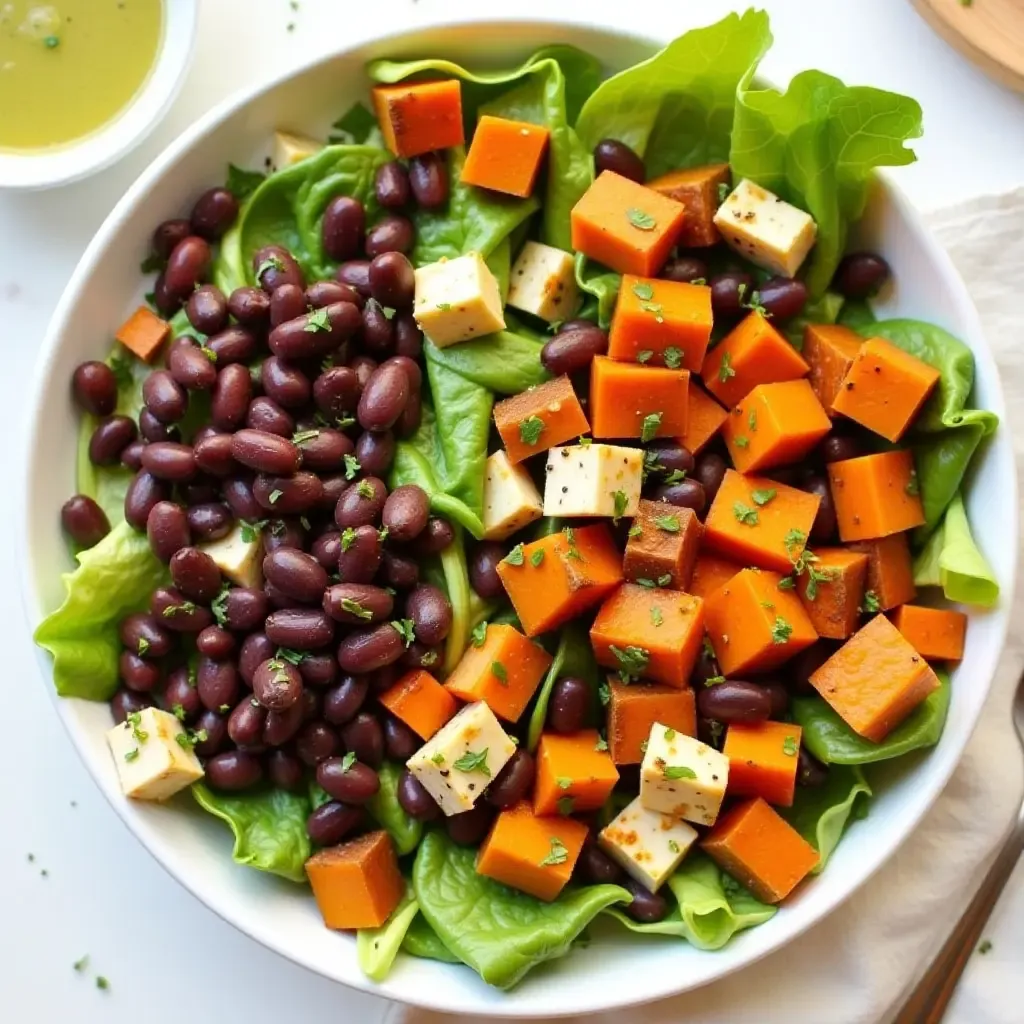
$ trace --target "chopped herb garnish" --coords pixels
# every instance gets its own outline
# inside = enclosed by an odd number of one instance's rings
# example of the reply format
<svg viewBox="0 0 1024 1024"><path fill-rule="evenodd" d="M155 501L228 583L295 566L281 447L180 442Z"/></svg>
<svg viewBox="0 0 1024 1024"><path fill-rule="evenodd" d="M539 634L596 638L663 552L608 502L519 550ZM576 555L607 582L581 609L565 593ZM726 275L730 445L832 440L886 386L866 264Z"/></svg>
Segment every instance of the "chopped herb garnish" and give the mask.
<svg viewBox="0 0 1024 1024"><path fill-rule="evenodd" d="M645 231L653 231L658 224L652 215L641 209L633 207L628 209L625 213L630 224L640 230Z"/></svg>
<svg viewBox="0 0 1024 1024"><path fill-rule="evenodd" d="M777 615L771 629L772 642L777 645L785 644L789 639L793 631L793 626L781 616Z"/></svg>
<svg viewBox="0 0 1024 1024"><path fill-rule="evenodd" d="M916 470L913 470L907 483L905 486L905 493L910 496L918 496L920 493L920 489L919 482Z"/></svg>
<svg viewBox="0 0 1024 1024"><path fill-rule="evenodd" d="M874 614L880 611L880 601L875 591L869 590L865 592L861 606L862 611L869 614Z"/></svg>
<svg viewBox="0 0 1024 1024"><path fill-rule="evenodd" d="M366 608L358 601L348 598L342 598L341 605L342 610L359 618L367 621L373 618L372 610Z"/></svg>
<svg viewBox="0 0 1024 1024"><path fill-rule="evenodd" d="M754 489L751 493L751 498L755 505L764 507L777 497L777 489L773 488L767 488L765 489Z"/></svg>
<svg viewBox="0 0 1024 1024"><path fill-rule="evenodd" d="M140 657L145 655L150 647L150 642L144 637L139 637L137 644L137 653Z"/></svg>
<svg viewBox="0 0 1024 1024"><path fill-rule="evenodd" d="M650 301L654 296L653 287L649 282L639 281L632 286L632 293L639 299L645 301Z"/></svg>
<svg viewBox="0 0 1024 1024"><path fill-rule="evenodd" d="M275 660L285 661L292 665L297 667L304 661L307 656L305 652L283 647L278 647L275 654Z"/></svg>
<svg viewBox="0 0 1024 1024"><path fill-rule="evenodd" d="M644 349L638 351L636 355L636 360L638 363L645 364L650 361L654 354L653 350Z"/></svg>
<svg viewBox="0 0 1024 1024"><path fill-rule="evenodd" d="M342 763L342 769L343 773L349 772L356 762L357 758L355 753L350 751L343 756Z"/></svg>
<svg viewBox="0 0 1024 1024"><path fill-rule="evenodd" d="M488 777L491 777L491 772L487 764L488 748L484 748L482 751L475 753L468 750L453 763L453 768L466 773L478 771Z"/></svg>
<svg viewBox="0 0 1024 1024"><path fill-rule="evenodd" d="M179 703L175 703L172 707L172 712L176 719L182 721L186 718L186 713L183 705Z"/></svg>
<svg viewBox="0 0 1024 1024"><path fill-rule="evenodd" d="M669 742L670 742L675 738L676 734L676 730L670 727L666 727L664 731L664 739Z"/></svg>
<svg viewBox="0 0 1024 1024"><path fill-rule="evenodd" d="M779 580L777 585L778 589L787 590L794 589L796 581L793 576L786 576Z"/></svg>
<svg viewBox="0 0 1024 1024"><path fill-rule="evenodd" d="M730 185L725 182L720 182L717 187L717 195L719 204L722 204L728 196L730 191Z"/></svg>
<svg viewBox="0 0 1024 1024"><path fill-rule="evenodd" d="M252 523L245 521L241 522L241 534L242 540L246 543L251 543L255 542L264 528L265 528L269 520L262 520Z"/></svg>
<svg viewBox="0 0 1024 1024"><path fill-rule="evenodd" d="M520 437L523 443L531 446L536 445L544 428L544 421L539 417L534 414L519 422L519 427Z"/></svg>
<svg viewBox="0 0 1024 1024"><path fill-rule="evenodd" d="M643 311L654 314L656 322L660 324L664 322L664 310L662 305L658 303L642 303L641 307Z"/></svg>
<svg viewBox="0 0 1024 1024"><path fill-rule="evenodd" d="M574 530L570 527L564 527L563 532L568 546L567 557L583 561L583 557L576 546Z"/></svg>
<svg viewBox="0 0 1024 1024"><path fill-rule="evenodd" d="M138 759L140 755L140 751L137 747L124 753L124 761L131 763Z"/></svg>
<svg viewBox="0 0 1024 1024"><path fill-rule="evenodd" d="M399 634L403 640L406 648L410 647L416 638L414 633L415 623L410 619L402 619L400 620L392 620L390 624Z"/></svg>
<svg viewBox="0 0 1024 1024"><path fill-rule="evenodd" d="M599 683L598 693L600 702L602 706L607 706L611 699L610 689L607 683Z"/></svg>
<svg viewBox="0 0 1024 1024"><path fill-rule="evenodd" d="M533 567L538 567L544 562L545 552L543 548L539 548L530 554L530 561Z"/></svg>
<svg viewBox="0 0 1024 1024"><path fill-rule="evenodd" d="M660 608L653 606L650 609L650 618L652 623L656 628L662 625L664 621L663 614Z"/></svg>
<svg viewBox="0 0 1024 1024"><path fill-rule="evenodd" d="M110 989L110 984L108 980L105 976L100 975L96 977L95 982L96 988L102 991L106 991Z"/></svg>
<svg viewBox="0 0 1024 1024"><path fill-rule="evenodd" d="M757 509L738 501L733 502L733 512L735 517L741 524L753 527L759 524L759 515Z"/></svg>
<svg viewBox="0 0 1024 1024"><path fill-rule="evenodd" d="M749 438L743 435L735 435L733 440L737 447L744 449L749 446Z"/></svg>
<svg viewBox="0 0 1024 1024"><path fill-rule="evenodd" d="M574 809L574 797L570 796L566 796L558 799L557 804L558 813L562 816L568 816L572 814Z"/></svg>
<svg viewBox="0 0 1024 1024"><path fill-rule="evenodd" d="M426 651L421 657L420 662L421 667L430 667L436 664L439 659L439 655L437 651Z"/></svg>
<svg viewBox="0 0 1024 1024"><path fill-rule="evenodd" d="M686 477L686 471L674 469L667 475L664 482L667 484L674 484L682 482Z"/></svg>
<svg viewBox="0 0 1024 1024"><path fill-rule="evenodd" d="M358 495L365 499L373 499L375 496L375 491L373 486L368 480L364 479L357 484L356 490Z"/></svg>
<svg viewBox="0 0 1024 1024"><path fill-rule="evenodd" d="M751 408L747 420L749 429L752 431L756 431L757 427L757 417L755 409Z"/></svg>
<svg viewBox="0 0 1024 1024"><path fill-rule="evenodd" d="M788 756L795 756L798 754L799 746L794 736L786 736L783 742L783 752Z"/></svg>
<svg viewBox="0 0 1024 1024"><path fill-rule="evenodd" d="M788 531L784 538L783 544L791 554L794 549L800 548L806 543L807 537L806 533L798 529L794 528Z"/></svg>
<svg viewBox="0 0 1024 1024"><path fill-rule="evenodd" d="M283 496L283 491L279 489L274 489L269 493L268 499L271 504L276 504L279 499Z"/></svg>
<svg viewBox="0 0 1024 1024"><path fill-rule="evenodd" d="M514 566L522 566L525 560L524 547L521 542L512 548L504 559L505 562Z"/></svg>
<svg viewBox="0 0 1024 1024"><path fill-rule="evenodd" d="M49 49L56 49L60 44L60 38L55 35L47 35L43 40L45 47Z"/></svg>
<svg viewBox="0 0 1024 1024"><path fill-rule="evenodd" d="M573 784L573 779L570 777L558 777L556 780L558 787L563 790L569 789Z"/></svg>
<svg viewBox="0 0 1024 1024"><path fill-rule="evenodd" d="M668 846L671 853L676 854L680 854L680 848L678 842L671 838L668 842Z"/></svg>
<svg viewBox="0 0 1024 1024"><path fill-rule="evenodd" d="M357 474L361 471L361 465L357 458L351 454L344 454L344 469L345 479L350 481L354 479Z"/></svg>
<svg viewBox="0 0 1024 1024"><path fill-rule="evenodd" d="M663 357L665 366L670 369L679 369L682 363L683 352L678 347L670 346L664 350Z"/></svg>
<svg viewBox="0 0 1024 1024"><path fill-rule="evenodd" d="M666 766L663 770L663 776L665 780L696 779L697 777L696 773L693 769L686 766Z"/></svg>
<svg viewBox="0 0 1024 1024"><path fill-rule="evenodd" d="M663 413L659 411L650 413L645 416L642 422L641 435L641 442L644 443L651 441L656 435L662 423Z"/></svg>
<svg viewBox="0 0 1024 1024"><path fill-rule="evenodd" d="M196 610L196 606L194 602L187 600L177 604L169 605L163 609L162 615L169 618L179 614L190 614Z"/></svg>
<svg viewBox="0 0 1024 1024"><path fill-rule="evenodd" d="M304 430L295 432L292 437L292 442L298 446L308 441L316 438L320 436L320 431L317 427L312 429Z"/></svg>
<svg viewBox="0 0 1024 1024"><path fill-rule="evenodd" d="M580 435L578 442L579 446L584 447L589 447L593 442L593 438L587 437Z"/></svg>
<svg viewBox="0 0 1024 1024"><path fill-rule="evenodd" d="M550 838L550 851L546 857L540 862L540 866L554 866L564 864L568 859L568 850L559 838L554 836Z"/></svg>
<svg viewBox="0 0 1024 1024"><path fill-rule="evenodd" d="M74 962L73 967L75 971L80 973L85 970L89 962L89 955L85 955L78 960Z"/></svg>
<svg viewBox="0 0 1024 1024"><path fill-rule="evenodd" d="M486 640L488 624L485 620L475 626L471 633L471 639L473 646L478 648L483 646Z"/></svg>
<svg viewBox="0 0 1024 1024"><path fill-rule="evenodd" d="M993 947L992 941L985 939L981 941L978 947L978 953L981 955L987 955ZM961 4L965 6L969 6L969 0L965 4L965 0L961 0Z"/></svg>
<svg viewBox="0 0 1024 1024"><path fill-rule="evenodd" d="M503 686L508 686L508 678L507 671L502 662L496 660L491 663L490 669L491 673L499 682Z"/></svg>
<svg viewBox="0 0 1024 1024"><path fill-rule="evenodd" d="M439 766L445 762L445 758L443 754L439 751L432 754L431 761Z"/></svg>
<svg viewBox="0 0 1024 1024"><path fill-rule="evenodd" d="M662 575L657 578L657 582L658 586L663 587L669 587L672 581L672 577L670 573L667 573Z"/></svg>
<svg viewBox="0 0 1024 1024"><path fill-rule="evenodd" d="M624 491L620 490L616 490L612 495L614 504L613 521L616 522L625 514L628 503L628 497Z"/></svg>
<svg viewBox="0 0 1024 1024"><path fill-rule="evenodd" d="M650 589L655 589L656 585L653 579L644 577L639 577L633 581L638 585Z"/></svg>
<svg viewBox="0 0 1024 1024"><path fill-rule="evenodd" d="M717 375L719 381L724 383L737 374L731 365L731 356L729 352L723 352Z"/></svg>
<svg viewBox="0 0 1024 1024"><path fill-rule="evenodd" d="M726 677L722 675L707 677L704 682L705 687L709 687L726 681Z"/></svg>
<svg viewBox="0 0 1024 1024"><path fill-rule="evenodd" d="M350 527L346 527L342 532L340 536L340 545L343 552L348 551L356 539L356 532L354 528Z"/></svg>
<svg viewBox="0 0 1024 1024"><path fill-rule="evenodd" d="M256 280L259 281L266 272L272 269L280 272L285 269L284 264L280 257L275 254L272 254L261 262L255 273Z"/></svg>
<svg viewBox="0 0 1024 1024"><path fill-rule="evenodd" d="M608 745L606 740L603 736L599 735L594 748L598 752L606 752L608 749Z"/></svg>
<svg viewBox="0 0 1024 1024"><path fill-rule="evenodd" d="M148 731L141 729L141 712L130 712L126 717L126 722L130 727L133 738L140 744L145 743L149 737Z"/></svg>
<svg viewBox="0 0 1024 1024"><path fill-rule="evenodd" d="M211 603L211 610L218 625L224 626L227 620L227 606L229 593L231 588L228 584L224 584L218 594Z"/></svg>
<svg viewBox="0 0 1024 1024"><path fill-rule="evenodd" d="M634 523L628 530L628 538L636 538L642 536L642 527L638 523Z"/></svg>
<svg viewBox="0 0 1024 1024"><path fill-rule="evenodd" d="M632 679L639 678L646 669L649 661L649 652L642 647L631 645L621 648L611 644L609 650L616 659L620 666L620 676L624 682L628 682Z"/></svg>

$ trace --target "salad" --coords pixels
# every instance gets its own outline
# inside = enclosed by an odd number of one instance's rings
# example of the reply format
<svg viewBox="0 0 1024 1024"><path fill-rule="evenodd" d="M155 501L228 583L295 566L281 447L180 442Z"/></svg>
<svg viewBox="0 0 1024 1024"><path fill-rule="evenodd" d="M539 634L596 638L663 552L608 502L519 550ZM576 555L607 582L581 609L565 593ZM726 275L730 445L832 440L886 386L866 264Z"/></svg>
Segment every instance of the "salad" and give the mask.
<svg viewBox="0 0 1024 1024"><path fill-rule="evenodd" d="M998 426L994 414L971 408L972 353L942 328L910 319L876 321L869 302L892 273L880 253L846 251L876 167L909 163L921 113L913 100L805 71L783 92L756 86L752 76L771 39L766 15L752 10L682 36L645 62L606 79L596 59L569 46L548 46L511 71L476 73L441 59L370 64L371 102L344 113L327 142L278 132L265 171L231 169L184 217L157 225L143 271L157 274L151 295L117 331L110 358L78 366L72 388L83 413L77 488L61 515L77 557L64 604L37 627L60 695L110 702L110 749L126 798L161 801L184 792L233 831L236 861L309 887L327 928L354 932L365 973L382 980L399 952L464 965L505 989L541 962L568 954L595 920L718 950L738 931L766 922L807 877L823 870L848 825L868 810L872 765L937 743L969 620L953 603L992 605L999 593L971 534L960 492L975 451Z"/></svg>

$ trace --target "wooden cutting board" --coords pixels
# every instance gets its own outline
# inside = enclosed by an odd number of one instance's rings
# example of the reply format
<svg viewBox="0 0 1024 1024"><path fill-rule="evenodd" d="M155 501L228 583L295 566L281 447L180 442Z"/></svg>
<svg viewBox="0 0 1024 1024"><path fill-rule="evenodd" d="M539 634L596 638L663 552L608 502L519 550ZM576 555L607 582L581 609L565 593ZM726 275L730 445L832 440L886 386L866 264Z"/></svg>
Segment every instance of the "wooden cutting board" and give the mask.
<svg viewBox="0 0 1024 1024"><path fill-rule="evenodd" d="M1024 0L975 0L966 6L958 0L913 0L915 7L936 32L993 78L1013 89L1024 91Z"/></svg>

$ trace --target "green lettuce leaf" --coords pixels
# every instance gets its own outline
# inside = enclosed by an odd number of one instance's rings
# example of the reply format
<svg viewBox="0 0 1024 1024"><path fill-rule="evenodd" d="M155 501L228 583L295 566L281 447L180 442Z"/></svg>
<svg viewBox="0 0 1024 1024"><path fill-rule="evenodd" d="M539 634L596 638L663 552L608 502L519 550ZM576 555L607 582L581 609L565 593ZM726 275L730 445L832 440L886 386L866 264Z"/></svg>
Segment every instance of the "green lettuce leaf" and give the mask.
<svg viewBox="0 0 1024 1024"><path fill-rule="evenodd" d="M597 321L601 327L607 328L610 324L621 283L621 276L589 260L583 253L579 252L575 257L575 274L577 283L582 292L593 297L597 304Z"/></svg>
<svg viewBox="0 0 1024 1024"><path fill-rule="evenodd" d="M506 990L522 979L530 969L545 961L567 955L574 940L603 909L615 903L629 903L629 892L617 886L605 885L568 889L550 904L503 886L475 872L476 851L457 846L441 832L430 832L421 843L413 866L413 886L422 913L446 948L477 972L487 983Z"/></svg>
<svg viewBox="0 0 1024 1024"><path fill-rule="evenodd" d="M859 299L847 299L843 304L835 322L868 336L869 332L864 329L878 321L868 301Z"/></svg>
<svg viewBox="0 0 1024 1024"><path fill-rule="evenodd" d="M586 628L574 620L562 628L555 656L539 692L530 717L528 730L527 749L532 753L538 745L545 723L552 690L557 679L562 676L575 676L583 679L590 685L595 702L600 682L600 675Z"/></svg>
<svg viewBox="0 0 1024 1024"><path fill-rule="evenodd" d="M403 939L402 950L416 957L435 960L446 963L458 964L462 961L445 946L422 914L418 914L411 923Z"/></svg>
<svg viewBox="0 0 1024 1024"><path fill-rule="evenodd" d="M380 787L377 793L367 804L367 810L371 817L391 835L399 855L405 855L417 847L423 834L423 823L407 814L398 801L398 785L402 772L402 766L389 761L383 764L378 771Z"/></svg>
<svg viewBox="0 0 1024 1024"><path fill-rule="evenodd" d="M204 783L195 783L191 788L195 800L204 810L224 821L234 835L233 859L239 864L277 875L290 881L305 884L304 864L310 855L310 844L306 829L306 821L311 809L309 799L277 788L237 794L226 794L212 791Z"/></svg>
<svg viewBox="0 0 1024 1024"><path fill-rule="evenodd" d="M439 349L429 341L424 342L430 363L442 366L472 383L497 394L506 395L518 394L549 379L550 375L540 362L540 353L545 341L511 330L504 330L478 339Z"/></svg>
<svg viewBox="0 0 1024 1024"><path fill-rule="evenodd" d="M77 554L78 568L62 577L67 591L63 604L40 623L34 634L34 641L53 655L54 684L60 696L106 701L118 687L119 623L126 615L146 608L153 590L167 580L167 569L152 553L146 535L135 531L123 520L95 546Z"/></svg>
<svg viewBox="0 0 1024 1024"><path fill-rule="evenodd" d="M358 930L356 939L357 959L361 969L367 977L378 982L384 981L391 969L413 920L418 916L419 909L411 888L408 884L403 898L384 924L380 928Z"/></svg>
<svg viewBox="0 0 1024 1024"><path fill-rule="evenodd" d="M856 734L824 700L818 697L795 697L791 703L791 714L803 731L803 743L817 759L827 764L856 765L891 759L916 750L934 746L941 736L950 703L950 683L947 673L937 671L941 685L880 743L874 743Z"/></svg>

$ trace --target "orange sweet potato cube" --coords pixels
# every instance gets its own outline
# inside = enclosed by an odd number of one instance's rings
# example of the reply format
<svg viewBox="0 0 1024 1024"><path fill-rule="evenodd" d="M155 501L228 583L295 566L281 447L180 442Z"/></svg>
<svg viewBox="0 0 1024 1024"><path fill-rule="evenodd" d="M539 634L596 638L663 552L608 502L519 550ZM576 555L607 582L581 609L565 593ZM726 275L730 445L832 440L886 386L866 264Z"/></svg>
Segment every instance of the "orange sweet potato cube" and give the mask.
<svg viewBox="0 0 1024 1024"><path fill-rule="evenodd" d="M686 687L701 648L704 629L704 602L699 598L675 590L654 589L630 583L625 583L603 602L590 631L591 642L598 665L618 670L625 676L641 677L678 688Z"/></svg>
<svg viewBox="0 0 1024 1024"><path fill-rule="evenodd" d="M843 548L823 548L818 550L807 561L807 568L798 578L797 591L814 628L819 636L832 639L846 639L857 629L868 567L868 555Z"/></svg>
<svg viewBox="0 0 1024 1024"><path fill-rule="evenodd" d="M729 759L728 794L733 795L762 797L767 803L790 807L794 798L802 730L795 724L766 721L753 723L733 723L728 726L723 752Z"/></svg>
<svg viewBox="0 0 1024 1024"><path fill-rule="evenodd" d="M864 342L844 379L833 404L835 410L892 442L900 440L938 383L940 371L882 338L873 338Z"/></svg>
<svg viewBox="0 0 1024 1024"><path fill-rule="evenodd" d="M713 246L721 239L713 219L719 205L719 185L730 185L730 168L727 162L673 171L647 182L647 186L683 204L687 211L677 245L684 248Z"/></svg>
<svg viewBox="0 0 1024 1024"><path fill-rule="evenodd" d="M687 427L679 441L694 455L699 454L712 438L719 432L729 414L696 383L695 378L691 376L689 386Z"/></svg>
<svg viewBox="0 0 1024 1024"><path fill-rule="evenodd" d="M171 325L159 317L146 306L140 306L115 333L115 339L145 363L151 363L171 332Z"/></svg>
<svg viewBox="0 0 1024 1024"><path fill-rule="evenodd" d="M854 732L877 744L940 685L939 679L921 655L884 615L879 614L866 624L810 676L810 683Z"/></svg>
<svg viewBox="0 0 1024 1024"><path fill-rule="evenodd" d="M603 600L622 580L622 559L607 524L600 523L557 533L523 546L521 560L514 548L512 561L507 557L498 564L497 571L527 636L535 636L557 627Z"/></svg>
<svg viewBox="0 0 1024 1024"><path fill-rule="evenodd" d="M607 169L600 174L571 211L571 240L573 249L620 273L652 277L658 273L676 242L685 216L685 206Z"/></svg>
<svg viewBox="0 0 1024 1024"><path fill-rule="evenodd" d="M569 880L587 834L587 826L581 822L561 816L537 817L528 802L524 801L500 813L479 851L476 867L478 873L544 901L554 901Z"/></svg>
<svg viewBox="0 0 1024 1024"><path fill-rule="evenodd" d="M466 703L483 700L497 716L509 722L516 722L531 699L551 664L551 658L544 649L525 637L509 624L486 625L483 643L478 646L474 639L444 684L448 692Z"/></svg>
<svg viewBox="0 0 1024 1024"><path fill-rule="evenodd" d="M799 598L792 589L779 587L783 577L778 573L748 568L743 570L707 598L705 612L707 633L722 671L727 676L766 671L777 667L816 641L817 634Z"/></svg>
<svg viewBox="0 0 1024 1024"><path fill-rule="evenodd" d="M819 854L802 836L762 799L756 798L737 805L719 818L715 826L702 844L703 849L723 870L745 886L762 902L776 904L783 900L818 864Z"/></svg>
<svg viewBox="0 0 1024 1024"><path fill-rule="evenodd" d="M672 507L664 503L641 499L628 536L623 566L626 579L635 583L643 580L655 583L667 576L664 586L681 591L688 588L703 535L703 526L692 509Z"/></svg>
<svg viewBox="0 0 1024 1024"><path fill-rule="evenodd" d="M848 542L873 539L913 529L925 522L912 455L909 450L893 450L832 463L827 466L841 541Z"/></svg>
<svg viewBox="0 0 1024 1024"><path fill-rule="evenodd" d="M435 81L376 86L372 91L373 105L386 146L396 156L405 158L460 145L465 141L461 104L461 84L456 78Z"/></svg>
<svg viewBox="0 0 1024 1024"><path fill-rule="evenodd" d="M550 133L547 127L483 114L479 120L461 174L463 183L522 198L530 196L547 149Z"/></svg>
<svg viewBox="0 0 1024 1024"><path fill-rule="evenodd" d="M516 463L590 431L590 426L568 376L563 375L501 401L494 406L494 420L510 461Z"/></svg>
<svg viewBox="0 0 1024 1024"><path fill-rule="evenodd" d="M831 429L831 422L806 379L758 385L732 410L724 425L723 436L735 467L742 473L760 472L799 461L804 458Z"/></svg>
<svg viewBox="0 0 1024 1024"><path fill-rule="evenodd" d="M537 753L537 770L533 808L536 815L570 814L596 810L603 806L620 777L608 750L599 749L599 733L588 729L569 736L550 733L542 734Z"/></svg>
<svg viewBox="0 0 1024 1024"><path fill-rule="evenodd" d="M653 725L658 722L687 736L696 736L695 692L689 688L682 689L654 684L624 684L615 677L608 679L608 710L607 731L609 750L615 765L639 764L643 761L645 746Z"/></svg>
<svg viewBox="0 0 1024 1024"><path fill-rule="evenodd" d="M711 550L742 565L751 565L787 573L804 549L820 503L819 497L762 477L746 476L728 469L705 520L705 542Z"/></svg>
<svg viewBox="0 0 1024 1024"><path fill-rule="evenodd" d="M775 328L758 311L752 311L713 349L707 354L700 372L705 386L725 407L731 408L743 399L756 385L797 379L808 374L809 367L803 358Z"/></svg>
<svg viewBox="0 0 1024 1024"><path fill-rule="evenodd" d="M802 355L810 367L809 382L829 417L835 415L833 404L840 390L843 381L863 343L861 336L849 328L840 325L810 324L805 329Z"/></svg>
<svg viewBox="0 0 1024 1024"><path fill-rule="evenodd" d="M425 740L433 736L458 710L458 705L451 693L427 671L421 669L408 672L379 697L380 702L396 717Z"/></svg>
<svg viewBox="0 0 1024 1024"><path fill-rule="evenodd" d="M405 883L400 872L393 843L387 831L374 831L339 845L320 850L306 861L305 868L317 904L327 928L349 930L381 927L399 903L405 890Z"/></svg>
<svg viewBox="0 0 1024 1024"><path fill-rule="evenodd" d="M608 356L615 360L699 371L703 363L712 330L711 289L705 285L650 279L624 274L610 328Z"/></svg>
<svg viewBox="0 0 1024 1024"><path fill-rule="evenodd" d="M931 608L906 604L896 609L892 617L892 622L908 642L927 660L960 661L963 655L967 618L963 613L955 610Z"/></svg>
<svg viewBox="0 0 1024 1024"><path fill-rule="evenodd" d="M703 550L696 560L691 580L687 590L691 593L706 599L720 587L734 577L744 566L738 563Z"/></svg>
<svg viewBox="0 0 1024 1024"><path fill-rule="evenodd" d="M595 438L634 438L648 440L658 437L679 436L686 431L690 371L654 367L618 362L603 356L595 356L591 364L590 405L591 432Z"/></svg>
<svg viewBox="0 0 1024 1024"><path fill-rule="evenodd" d="M865 596L873 611L887 611L912 600L916 595L916 589L914 584L912 558L906 534L898 533L887 537L850 544L850 550L864 553L869 557L865 592Z"/></svg>

